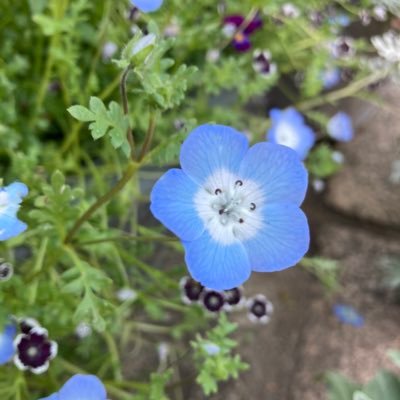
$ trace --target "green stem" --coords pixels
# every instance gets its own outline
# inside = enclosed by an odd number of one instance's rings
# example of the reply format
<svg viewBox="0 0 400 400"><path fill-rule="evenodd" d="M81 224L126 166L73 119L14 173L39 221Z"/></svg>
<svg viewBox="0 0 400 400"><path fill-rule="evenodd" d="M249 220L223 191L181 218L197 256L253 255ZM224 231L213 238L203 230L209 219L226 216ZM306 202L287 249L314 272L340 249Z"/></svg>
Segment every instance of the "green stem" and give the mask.
<svg viewBox="0 0 400 400"><path fill-rule="evenodd" d="M113 237L109 237L100 239L93 240L80 242L76 243L80 246L83 246L102 243L125 240L131 241L146 242L169 242L178 241L177 237L157 236L138 236L126 234L127 235L122 235Z"/></svg>
<svg viewBox="0 0 400 400"><path fill-rule="evenodd" d="M121 78L120 85L120 90L122 101L124 113L125 115L129 115L129 107L126 88L128 76L132 68L133 67L130 63L127 68L124 71ZM129 126L127 133L127 138L130 146L131 152L131 159L134 160L134 148L135 146L132 128Z"/></svg>
<svg viewBox="0 0 400 400"><path fill-rule="evenodd" d="M156 126L156 112L152 111L151 110L150 115L148 128L145 139L138 161L141 162L147 153L151 145L152 140L153 140L155 128Z"/></svg>
<svg viewBox="0 0 400 400"><path fill-rule="evenodd" d="M108 349L110 353L110 358L114 373L114 379L117 381L122 381L123 379L121 368L120 358L117 346L113 337L108 332L104 332L103 335L105 341L106 341Z"/></svg>
<svg viewBox="0 0 400 400"><path fill-rule="evenodd" d="M124 174L121 178L112 189L102 196L83 214L81 216L75 223L66 236L64 243L70 243L72 239L80 228L84 222L85 222L102 206L108 202L120 191L121 191L130 180L139 168L140 164L138 163L131 162L128 167Z"/></svg>
<svg viewBox="0 0 400 400"><path fill-rule="evenodd" d="M333 103L339 100L350 96L356 93L367 86L376 82L384 78L388 75L388 71L380 71L356 81L345 87L321 96L308 100L306 100L295 105L296 108L302 111L306 111L308 110L326 103Z"/></svg>

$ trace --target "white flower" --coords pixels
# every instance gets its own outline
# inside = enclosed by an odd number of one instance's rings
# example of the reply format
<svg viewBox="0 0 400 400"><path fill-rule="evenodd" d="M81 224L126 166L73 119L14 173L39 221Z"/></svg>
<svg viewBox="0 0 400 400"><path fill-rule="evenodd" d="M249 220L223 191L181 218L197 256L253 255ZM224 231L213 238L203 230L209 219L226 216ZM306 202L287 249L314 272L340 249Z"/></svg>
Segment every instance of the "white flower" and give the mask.
<svg viewBox="0 0 400 400"><path fill-rule="evenodd" d="M92 330L91 326L84 322L80 322L75 329L75 333L78 338L82 339L87 337L91 335L92 334Z"/></svg>
<svg viewBox="0 0 400 400"><path fill-rule="evenodd" d="M381 21L385 21L387 18L387 9L386 7L381 5L378 5L374 7L373 12L376 20Z"/></svg>
<svg viewBox="0 0 400 400"><path fill-rule="evenodd" d="M371 41L373 45L376 49L379 55L386 60L393 63L397 63L400 62L400 35L399 35L392 31L388 31L382 36L376 36L372 37Z"/></svg>
<svg viewBox="0 0 400 400"><path fill-rule="evenodd" d="M378 6L386 7L388 9L393 13L399 16L400 16L400 1L398 0L375 0L372 2Z"/></svg>
<svg viewBox="0 0 400 400"><path fill-rule="evenodd" d="M285 17L290 18L298 18L300 15L301 14L299 9L294 5L290 3L285 3L282 7L282 12Z"/></svg>
<svg viewBox="0 0 400 400"><path fill-rule="evenodd" d="M104 61L111 59L118 49L118 47L115 43L111 42L106 42L103 47L102 52L102 57Z"/></svg>
<svg viewBox="0 0 400 400"><path fill-rule="evenodd" d="M312 185L315 191L319 193L322 192L325 188L325 182L323 180L319 179L315 179L312 181Z"/></svg>
<svg viewBox="0 0 400 400"><path fill-rule="evenodd" d="M211 63L214 63L218 61L220 57L220 50L216 49L209 49L206 54L206 60Z"/></svg>
<svg viewBox="0 0 400 400"><path fill-rule="evenodd" d="M118 299L118 300L122 301L135 300L137 297L137 293L133 289L126 287L127 288L123 288L117 291L116 295Z"/></svg>

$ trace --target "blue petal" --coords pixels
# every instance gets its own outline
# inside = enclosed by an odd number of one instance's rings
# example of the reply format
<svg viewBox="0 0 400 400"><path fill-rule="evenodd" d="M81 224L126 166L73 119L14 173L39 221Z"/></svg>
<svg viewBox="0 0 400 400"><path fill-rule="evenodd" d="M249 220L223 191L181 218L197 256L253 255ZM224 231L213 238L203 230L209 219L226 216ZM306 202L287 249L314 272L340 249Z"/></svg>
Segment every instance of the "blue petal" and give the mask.
<svg viewBox="0 0 400 400"><path fill-rule="evenodd" d="M2 333L0 333L0 365L4 364L11 360L15 352L13 344L14 339L16 335L16 327L13 325L7 325Z"/></svg>
<svg viewBox="0 0 400 400"><path fill-rule="evenodd" d="M335 304L333 308L335 314L338 319L343 323L352 325L355 327L362 327L364 324L364 320L363 316L358 313L353 307L345 304Z"/></svg>
<svg viewBox="0 0 400 400"><path fill-rule="evenodd" d="M171 169L158 180L152 190L151 197L151 204L150 208L154 216L176 235L183 240L193 240L200 236L204 230L204 225L196 212L193 199L196 192L201 188L193 181L180 169Z"/></svg>
<svg viewBox="0 0 400 400"><path fill-rule="evenodd" d="M243 159L240 169L239 176L244 179L249 179L254 181L259 184L265 196L265 203L277 203L282 202L300 205L304 199L306 193L308 181L308 175L306 169L296 153L288 147L271 143L258 143L250 148Z"/></svg>
<svg viewBox="0 0 400 400"><path fill-rule="evenodd" d="M188 176L200 184L202 183L217 170L224 169L233 172L237 171L241 161L248 148L248 140L244 135L230 127L219 125L203 125L193 130L181 147L180 160L182 168Z"/></svg>
<svg viewBox="0 0 400 400"><path fill-rule="evenodd" d="M55 393L45 398L38 399L41 400L60 400L60 398L58 393Z"/></svg>
<svg viewBox="0 0 400 400"><path fill-rule="evenodd" d="M321 73L321 77L323 84L324 89L330 89L339 84L341 80L341 72L339 68L337 67L330 67L326 69Z"/></svg>
<svg viewBox="0 0 400 400"><path fill-rule="evenodd" d="M262 211L263 217L263 227L259 233L254 237L242 243L249 254L251 269L258 272L270 272L282 270L291 267L300 261L309 248L309 230L306 217L302 211L296 206L292 204L269 204L264 207Z"/></svg>
<svg viewBox="0 0 400 400"><path fill-rule="evenodd" d="M135 6L141 11L144 12L152 12L158 10L161 6L163 2L163 0L133 0L132 3Z"/></svg>
<svg viewBox="0 0 400 400"><path fill-rule="evenodd" d="M28 189L26 185L22 183L18 182L14 182L3 189L8 193L10 200L10 201L20 203L23 197L25 197L28 193Z"/></svg>
<svg viewBox="0 0 400 400"><path fill-rule="evenodd" d="M62 388L59 392L59 400L106 400L107 394L104 386L100 380L96 376L92 375L82 375L78 374L69 379Z"/></svg>
<svg viewBox="0 0 400 400"><path fill-rule="evenodd" d="M4 215L0 215L0 242L16 236L26 230L27 225L19 220L15 217L11 217L6 214L2 214Z"/></svg>
<svg viewBox="0 0 400 400"><path fill-rule="evenodd" d="M315 134L311 128L305 124L303 116L295 108L289 108L283 111L276 109L271 109L270 114L272 124L267 134L267 138L270 142L284 145L289 147L296 151L302 161L304 160L315 143Z"/></svg>
<svg viewBox="0 0 400 400"><path fill-rule="evenodd" d="M185 260L192 277L208 288L216 290L227 290L239 286L249 278L251 271L248 256L242 244L239 242L228 245L218 244L209 234L206 230L201 237L191 242L183 242L185 250Z"/></svg>
<svg viewBox="0 0 400 400"><path fill-rule="evenodd" d="M337 140L347 142L353 139L353 130L352 121L350 116L344 112L338 112L328 121L327 130L329 135L333 138Z"/></svg>

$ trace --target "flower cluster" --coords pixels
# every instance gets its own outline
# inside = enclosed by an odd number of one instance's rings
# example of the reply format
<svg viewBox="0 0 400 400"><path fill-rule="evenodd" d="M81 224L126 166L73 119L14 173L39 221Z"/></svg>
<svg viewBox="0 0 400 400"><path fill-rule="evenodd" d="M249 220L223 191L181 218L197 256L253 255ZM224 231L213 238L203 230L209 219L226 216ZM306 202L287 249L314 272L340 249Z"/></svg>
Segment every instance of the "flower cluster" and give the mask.
<svg viewBox="0 0 400 400"><path fill-rule="evenodd" d="M218 125L204 125L195 129L182 144L180 158L182 169L171 169L156 182L151 194L151 210L154 216L181 239L185 250L185 260L192 277L206 287L219 291L238 287L249 278L251 271L264 272L278 271L294 265L304 256L309 246L309 232L307 219L299 207L303 200L307 189L307 172L296 153L287 147L272 143L259 143L249 148L246 136L229 127Z"/></svg>
<svg viewBox="0 0 400 400"><path fill-rule="evenodd" d="M243 288L239 287L228 290L218 291L206 288L198 282L187 276L181 279L180 284L182 299L185 304L200 304L208 313L218 313L222 311L231 311L240 310L246 306L248 318L251 322L264 324L268 323L273 312L273 304L263 295L259 294L253 297L245 299Z"/></svg>

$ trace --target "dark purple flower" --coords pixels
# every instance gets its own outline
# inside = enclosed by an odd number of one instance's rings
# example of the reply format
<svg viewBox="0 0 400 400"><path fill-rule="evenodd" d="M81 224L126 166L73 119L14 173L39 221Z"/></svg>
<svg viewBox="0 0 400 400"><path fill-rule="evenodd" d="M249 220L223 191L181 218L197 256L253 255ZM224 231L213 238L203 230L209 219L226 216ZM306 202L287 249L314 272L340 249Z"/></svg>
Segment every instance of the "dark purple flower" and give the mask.
<svg viewBox="0 0 400 400"><path fill-rule="evenodd" d="M12 277L13 273L13 265L7 262L3 262L3 260L0 260L0 282L9 280Z"/></svg>
<svg viewBox="0 0 400 400"><path fill-rule="evenodd" d="M272 63L271 60L271 55L269 51L267 51L255 50L253 56L253 69L260 74L264 76L268 76L276 72L276 64Z"/></svg>
<svg viewBox="0 0 400 400"><path fill-rule="evenodd" d="M205 290L205 291L202 296L202 302L206 309L211 312L217 312L221 311L224 305L225 301L224 295L221 293L217 291L211 290Z"/></svg>
<svg viewBox="0 0 400 400"><path fill-rule="evenodd" d="M182 299L184 303L189 304L199 301L201 295L204 290L204 286L202 285L198 282L187 276L186 276L181 279L180 284L181 289L182 293Z"/></svg>
<svg viewBox="0 0 400 400"><path fill-rule="evenodd" d="M232 289L224 291L225 304L224 307L227 311L240 307L244 300L243 291L242 287L237 287Z"/></svg>
<svg viewBox="0 0 400 400"><path fill-rule="evenodd" d="M339 38L335 40L332 44L332 55L335 57L348 57L354 55L355 51L354 45L352 39L347 37L339 37Z"/></svg>
<svg viewBox="0 0 400 400"><path fill-rule="evenodd" d="M48 339L48 334L47 330L41 327L35 326L29 330L29 333L22 333L17 336L14 341L14 345L16 352L14 359L15 365L21 370L29 370L36 374L40 374L46 371L49 366L49 361L56 356L58 348L57 343ZM27 324L24 328L29 329Z"/></svg>
<svg viewBox="0 0 400 400"><path fill-rule="evenodd" d="M29 334L32 329L38 327L40 327L40 325L37 320L36 320L32 318L23 318L19 319L19 327L22 334Z"/></svg>
<svg viewBox="0 0 400 400"><path fill-rule="evenodd" d="M273 312L273 304L263 295L259 294L248 300L247 304L248 310L248 317L250 321L256 323L267 324L269 321Z"/></svg>
<svg viewBox="0 0 400 400"><path fill-rule="evenodd" d="M251 44L249 36L257 30L261 28L263 23L260 17L256 16L249 22L247 24L244 17L240 15L232 15L225 17L223 24L223 31L226 36L232 38L232 44L235 49L240 52L245 52L251 48Z"/></svg>

